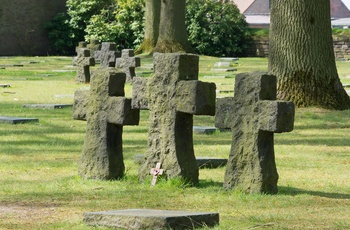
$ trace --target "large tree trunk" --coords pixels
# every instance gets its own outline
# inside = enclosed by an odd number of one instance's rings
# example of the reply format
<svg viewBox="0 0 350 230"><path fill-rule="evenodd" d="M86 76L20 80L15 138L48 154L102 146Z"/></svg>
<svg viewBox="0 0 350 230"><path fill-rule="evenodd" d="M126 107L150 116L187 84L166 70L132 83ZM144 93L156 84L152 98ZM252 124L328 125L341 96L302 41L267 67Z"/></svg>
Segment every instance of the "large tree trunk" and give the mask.
<svg viewBox="0 0 350 230"><path fill-rule="evenodd" d="M299 107L316 106L331 109L337 109L342 110L350 108L350 100L339 79L336 67L333 47L330 16L330 0L295 0L291 1L279 0L272 0L271 5L270 44L269 63L269 72L277 76L278 80L278 98L284 100L293 101Z"/></svg>
<svg viewBox="0 0 350 230"><path fill-rule="evenodd" d="M148 52L152 52L157 42L159 33L160 14L160 10L161 0L146 0L145 21L145 32L144 39L142 43L136 52L139 53Z"/></svg>
<svg viewBox="0 0 350 230"><path fill-rule="evenodd" d="M185 0L161 0L160 26L159 31L159 35L157 43L154 52L166 52L189 51L190 47L188 42L186 29L185 22Z"/></svg>

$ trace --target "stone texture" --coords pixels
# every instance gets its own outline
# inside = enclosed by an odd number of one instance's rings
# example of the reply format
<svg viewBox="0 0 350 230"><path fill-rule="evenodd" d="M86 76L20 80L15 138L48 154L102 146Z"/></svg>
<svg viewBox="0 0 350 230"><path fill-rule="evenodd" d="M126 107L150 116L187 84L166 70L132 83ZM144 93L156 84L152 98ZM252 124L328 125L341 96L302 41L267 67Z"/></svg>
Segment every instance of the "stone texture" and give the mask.
<svg viewBox="0 0 350 230"><path fill-rule="evenodd" d="M134 56L134 50L130 49L124 49L123 51L122 49L121 57L116 58L116 64L115 64L117 68L122 68L123 71L126 75L126 81L128 82L132 82L132 78L135 77L135 67L137 67L141 65L141 61L140 58Z"/></svg>
<svg viewBox="0 0 350 230"><path fill-rule="evenodd" d="M156 163L160 162L168 178L175 177L180 177L194 184L198 182L198 166L194 155L193 144L193 114L202 115L213 115L215 112L215 83L205 83L197 81L198 77L198 56L189 54L165 54L155 53L154 57L155 75L148 81L147 88L148 107L150 111L149 124L148 148L146 156L146 160L139 170L139 178L142 180L148 175L151 168L155 167Z"/></svg>
<svg viewBox="0 0 350 230"><path fill-rule="evenodd" d="M132 91L132 108L134 108L144 110L148 110L147 88L147 84L148 80L146 78L140 77L135 77L133 78Z"/></svg>
<svg viewBox="0 0 350 230"><path fill-rule="evenodd" d="M108 180L121 178L124 174L125 167L123 160L122 139L123 125L138 125L139 119L139 110L135 110L131 109L131 100L124 97L125 74L117 71L112 68L100 68L93 72L90 92L78 91L75 95L76 97L74 106L73 117L83 119L87 119L87 126L81 161L79 168L79 173L83 178L100 179L104 179ZM84 118L84 111L86 114Z"/></svg>
<svg viewBox="0 0 350 230"><path fill-rule="evenodd" d="M0 56L43 56L52 55L52 46L50 50L50 43L46 27L45 29L45 24L54 17L57 13L66 12L66 0L30 0L32 1L24 0L0 0Z"/></svg>
<svg viewBox="0 0 350 230"><path fill-rule="evenodd" d="M128 210L120 210L100 212L94 212L84 213L84 222L91 226L101 226L125 229L150 229L154 230L171 229L192 229L204 227L213 227L219 224L219 213L203 212L173 211L165 210L134 209L130 209Z"/></svg>
<svg viewBox="0 0 350 230"><path fill-rule="evenodd" d="M278 192L277 183L278 179L278 175L275 163L273 133L287 132L292 131L294 120L294 104L290 102L276 101L276 76L256 72L237 75L235 83L235 97L218 101L218 107L216 113L216 125L220 128L224 128L231 127L232 133L232 142L231 151L227 165L224 182L224 187L230 189L232 188L239 189L247 193L267 193L274 194Z"/></svg>
<svg viewBox="0 0 350 230"><path fill-rule="evenodd" d="M77 49L77 56L73 58L73 65L76 66L77 66L77 74L75 80L76 82L83 83L89 83L90 81L90 66L94 66L95 65L95 61L94 58L92 58L90 54L90 50L86 48L81 48Z"/></svg>
<svg viewBox="0 0 350 230"><path fill-rule="evenodd" d="M103 67L115 67L115 63L116 59L117 58L121 56L120 52L118 52L116 48L116 44L112 42L103 42L102 45L101 50L95 51L95 53L94 55L98 57L100 62L100 66Z"/></svg>

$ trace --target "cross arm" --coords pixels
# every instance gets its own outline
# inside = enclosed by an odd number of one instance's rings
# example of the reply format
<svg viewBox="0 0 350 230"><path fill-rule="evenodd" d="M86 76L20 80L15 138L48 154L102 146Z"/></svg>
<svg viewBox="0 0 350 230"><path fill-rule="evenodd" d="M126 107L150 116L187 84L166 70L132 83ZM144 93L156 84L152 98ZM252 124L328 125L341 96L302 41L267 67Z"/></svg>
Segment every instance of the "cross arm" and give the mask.
<svg viewBox="0 0 350 230"><path fill-rule="evenodd" d="M262 109L259 114L260 117L259 122L260 130L273 132L277 133L288 132L292 131L294 127L294 122L295 108L294 103L290 102L280 101L259 101L258 107Z"/></svg>
<svg viewBox="0 0 350 230"><path fill-rule="evenodd" d="M110 123L118 125L138 125L139 123L139 110L137 109L132 109L131 106L131 99L123 97L111 97L108 99L107 116L107 121Z"/></svg>
<svg viewBox="0 0 350 230"><path fill-rule="evenodd" d="M147 84L148 80L145 78L141 77L135 77L133 78L132 89L132 108L135 109L148 110L147 88Z"/></svg>
<svg viewBox="0 0 350 230"><path fill-rule="evenodd" d="M197 80L184 81L185 80L177 82L176 87L176 103L177 111L197 115L210 115L215 116L216 85L213 83L197 81Z"/></svg>
<svg viewBox="0 0 350 230"><path fill-rule="evenodd" d="M227 97L223 98L220 98L216 99L216 103L215 120L215 127L222 129L231 129L233 117L235 114L236 109L235 108L235 101L234 97Z"/></svg>
<svg viewBox="0 0 350 230"><path fill-rule="evenodd" d="M76 90L74 94L73 114L73 119L78 120L85 120L86 122L87 107L90 95L90 91L88 90Z"/></svg>

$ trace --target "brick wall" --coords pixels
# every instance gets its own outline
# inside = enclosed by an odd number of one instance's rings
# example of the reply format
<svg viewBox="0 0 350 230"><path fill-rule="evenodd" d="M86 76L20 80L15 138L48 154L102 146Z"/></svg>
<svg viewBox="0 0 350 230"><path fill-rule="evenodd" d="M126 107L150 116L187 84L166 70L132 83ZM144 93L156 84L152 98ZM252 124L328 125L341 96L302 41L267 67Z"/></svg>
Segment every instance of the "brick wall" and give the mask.
<svg viewBox="0 0 350 230"><path fill-rule="evenodd" d="M49 54L49 44L47 32L46 32L44 27L45 23L53 17L59 12L64 12L65 10L66 0L0 0L0 56L27 55L45 55Z"/></svg>
<svg viewBox="0 0 350 230"><path fill-rule="evenodd" d="M259 40L254 40L250 46L249 50L248 51L248 56L251 57L268 57L269 51L269 40L267 39L261 39ZM337 59L342 59L344 58L350 60L350 38L345 38L343 39L334 39L333 43L334 45L334 49L335 55Z"/></svg>

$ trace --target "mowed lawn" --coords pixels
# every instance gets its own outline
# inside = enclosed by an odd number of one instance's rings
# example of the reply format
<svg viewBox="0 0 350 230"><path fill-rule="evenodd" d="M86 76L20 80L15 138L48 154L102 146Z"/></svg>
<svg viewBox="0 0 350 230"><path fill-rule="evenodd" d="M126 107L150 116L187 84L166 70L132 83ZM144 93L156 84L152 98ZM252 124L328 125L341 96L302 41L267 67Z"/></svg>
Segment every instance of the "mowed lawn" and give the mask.
<svg viewBox="0 0 350 230"><path fill-rule="evenodd" d="M275 151L277 168L279 173L279 193L275 195L251 195L236 191L225 191L222 185L225 171L225 167L214 169L200 169L200 184L196 187L190 187L176 179L168 180L160 179L155 187L150 187L151 177L143 183L138 182L137 175L139 165L134 162L134 155L145 153L147 147L148 111L141 111L140 126L125 126L123 136L124 159L126 167L126 176L120 181L110 181L83 180L78 175L78 167L84 139L86 122L73 120L71 108L52 110L23 108L23 104L38 103L73 103L73 94L75 90L89 87L89 85L74 83L75 68L71 66L72 57L0 57L0 84L11 84L9 88L0 88L0 116L34 117L39 119L39 123L20 124L14 125L0 123L0 229L97 229L84 225L83 220L83 212L136 208L218 212L220 216L220 225L213 229L350 229L350 111L333 111L316 108L301 108L296 110L295 129L291 133L275 134ZM218 58L201 56L199 80L217 82L217 89L226 91L217 96L233 96L234 75L238 72L262 71L267 70L267 58L242 58L232 63L232 68L237 68L237 72L216 72L212 70ZM219 132L212 135L194 134L194 148L197 156L203 156L227 158L230 152L231 140L231 132ZM343 84L350 84L350 62L337 62L339 75ZM142 57L142 68L137 69L137 75L147 77L151 76L151 57ZM214 118L207 116L194 116L195 125L214 126ZM125 86L127 96L131 97L131 84Z"/></svg>

